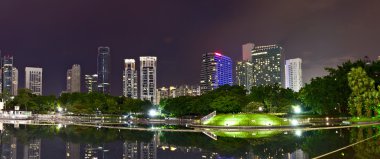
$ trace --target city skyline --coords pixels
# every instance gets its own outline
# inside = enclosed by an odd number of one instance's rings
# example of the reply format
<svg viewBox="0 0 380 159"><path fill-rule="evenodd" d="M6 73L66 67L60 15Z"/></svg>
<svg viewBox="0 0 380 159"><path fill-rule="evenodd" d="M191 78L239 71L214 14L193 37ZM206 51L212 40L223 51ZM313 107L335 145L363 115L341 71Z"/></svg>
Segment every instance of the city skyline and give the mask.
<svg viewBox="0 0 380 159"><path fill-rule="evenodd" d="M305 2L301 0L296 0L291 2L245 1L235 2L223 0L219 1L193 1L185 3L176 1L160 2L152 1L148 7L142 2L91 2L91 6L87 1L74 2L60 1L41 3L26 2L22 3L10 1L0 4L0 18L4 22L0 31L0 48L4 54L12 54L17 62L15 66L21 70L27 66L42 67L46 76L44 94L58 94L66 87L65 72L69 66L76 63L81 64L83 74L96 74L96 54L98 46L108 46L112 49L111 64L111 90L113 94L120 94L122 90L122 81L118 75L123 71L123 64L120 60L126 58L136 58L147 55L158 57L159 72L157 86L168 85L166 81L170 80L173 85L199 83L200 61L199 56L209 50L219 50L233 59L241 59L241 45L250 42L260 45L273 44L280 44L284 48L288 59L299 57L303 59L304 82L309 82L310 78L325 74L324 67L333 67L349 59L359 59L366 55L373 59L377 58L380 51L376 46L376 42L380 40L379 23L373 22L380 11L375 8L380 2L376 1L370 1L358 4L353 1ZM24 74L20 73L20 79L24 79ZM150 11L141 13L142 8ZM49 8L57 6L55 10ZM20 88L24 87L21 81Z"/></svg>

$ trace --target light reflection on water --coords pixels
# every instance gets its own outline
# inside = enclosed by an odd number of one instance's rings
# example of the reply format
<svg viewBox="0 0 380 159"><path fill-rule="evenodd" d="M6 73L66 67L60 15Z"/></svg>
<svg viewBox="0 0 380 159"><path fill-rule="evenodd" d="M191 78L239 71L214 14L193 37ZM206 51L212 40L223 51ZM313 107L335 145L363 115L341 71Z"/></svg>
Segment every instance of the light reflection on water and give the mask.
<svg viewBox="0 0 380 159"><path fill-rule="evenodd" d="M114 159L120 158L127 159L179 159L207 158L211 159L228 158L270 158L293 159L307 159L321 155L375 135L379 133L379 127L367 127L308 131L302 130L286 131L262 130L238 132L230 132L216 131L204 133L188 132L148 131L141 131L113 129L90 127L64 125L44 126L20 125L17 129L12 125L4 125L1 135L1 149L0 153L2 158L28 158L32 159L45 158L63 159L88 158L96 158L101 159L105 158ZM380 155L380 138L375 138L326 157L327 158L361 158L365 157L376 158Z"/></svg>

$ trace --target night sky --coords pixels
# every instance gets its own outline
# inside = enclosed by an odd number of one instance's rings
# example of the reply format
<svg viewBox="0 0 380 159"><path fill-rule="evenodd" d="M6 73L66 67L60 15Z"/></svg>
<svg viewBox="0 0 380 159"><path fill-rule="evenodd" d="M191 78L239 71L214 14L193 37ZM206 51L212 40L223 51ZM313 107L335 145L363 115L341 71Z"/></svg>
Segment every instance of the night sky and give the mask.
<svg viewBox="0 0 380 159"><path fill-rule="evenodd" d="M80 64L82 68L82 74L96 74L97 46L111 46L111 92L115 95L122 95L122 74L124 58L133 58L137 60L139 56L149 55L158 57L158 86L163 86L183 84L199 84L201 54L214 51L219 51L236 61L241 59L241 45L248 42L253 42L258 45L279 44L285 48L286 59L299 57L303 59L303 69L304 79L307 83L311 78L325 74L324 67L332 67L349 59L358 59L366 55L375 59L380 53L380 8L380 1L376 0L285 0L264 0L260 1L250 0L167 0L163 1L151 0L134 1L120 0L29 0L25 1L5 0L0 2L0 48L3 54L13 55L15 59L15 65L19 70L19 87L24 87L25 66L38 66L44 68L44 95L57 94L66 88L66 70L73 64Z"/></svg>

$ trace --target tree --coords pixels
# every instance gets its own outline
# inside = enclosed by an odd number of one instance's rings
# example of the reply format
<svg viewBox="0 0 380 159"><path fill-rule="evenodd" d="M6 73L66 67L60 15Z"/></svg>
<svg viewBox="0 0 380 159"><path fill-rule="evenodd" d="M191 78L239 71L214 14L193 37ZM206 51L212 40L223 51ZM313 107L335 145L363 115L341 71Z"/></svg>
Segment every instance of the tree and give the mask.
<svg viewBox="0 0 380 159"><path fill-rule="evenodd" d="M373 111L379 103L379 93L375 88L375 80L367 76L367 74L363 68L359 67L357 68L352 68L350 72L348 74L348 83L352 91L348 101L351 115L362 116L363 114L363 108L365 113L366 117L371 117L373 113Z"/></svg>
<svg viewBox="0 0 380 159"><path fill-rule="evenodd" d="M261 109L265 108L264 107L264 104L260 102L256 102L254 101L249 103L241 109L243 110L241 111L248 113L259 112L260 110L259 110L261 106Z"/></svg>

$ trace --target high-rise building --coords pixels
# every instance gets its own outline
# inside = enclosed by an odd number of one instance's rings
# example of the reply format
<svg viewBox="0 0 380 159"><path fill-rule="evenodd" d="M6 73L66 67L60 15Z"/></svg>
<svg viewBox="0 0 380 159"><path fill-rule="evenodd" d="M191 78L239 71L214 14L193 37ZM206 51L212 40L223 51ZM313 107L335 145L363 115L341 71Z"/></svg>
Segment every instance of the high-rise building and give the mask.
<svg viewBox="0 0 380 159"><path fill-rule="evenodd" d="M253 66L251 62L245 61L238 61L236 67L236 84L240 86L242 86L249 92L251 88L253 85Z"/></svg>
<svg viewBox="0 0 380 159"><path fill-rule="evenodd" d="M66 91L71 93L76 92L80 92L81 90L81 70L80 65L76 64L74 64L71 69L68 69L67 72L67 89Z"/></svg>
<svg viewBox="0 0 380 159"><path fill-rule="evenodd" d="M242 57L243 61L251 61L252 59L252 51L254 48L254 44L252 43L249 43L242 45Z"/></svg>
<svg viewBox="0 0 380 159"><path fill-rule="evenodd" d="M109 94L110 92L110 83L109 79L110 71L110 48L108 47L104 47L100 46L102 47L98 47L97 70L98 74L98 90L99 92Z"/></svg>
<svg viewBox="0 0 380 159"><path fill-rule="evenodd" d="M15 67L13 67L12 72L12 89L11 93L13 96L17 96L18 92L18 69Z"/></svg>
<svg viewBox="0 0 380 159"><path fill-rule="evenodd" d="M232 73L232 63L231 58L228 57L219 53L214 52L216 53L209 53L203 54L202 59L201 73L200 78L201 78L200 82L201 92L202 94L208 91L213 90L219 87L220 86L227 85L231 85L233 84Z"/></svg>
<svg viewBox="0 0 380 159"><path fill-rule="evenodd" d="M138 97L138 92L137 77L137 73L135 61L134 59L125 59L124 61L125 67L124 65L123 78L123 95L126 97L137 99Z"/></svg>
<svg viewBox="0 0 380 159"><path fill-rule="evenodd" d="M280 86L285 87L284 84L285 83L284 78L285 73L284 72L284 57L283 48L277 45L268 45L266 46L256 46L252 51L253 76L254 79L253 84L254 86L265 85L279 84Z"/></svg>
<svg viewBox="0 0 380 159"><path fill-rule="evenodd" d="M94 75L85 75L85 82L86 90L88 93L93 92L97 92L97 90L98 86L97 88L98 75L96 74L92 74Z"/></svg>
<svg viewBox="0 0 380 159"><path fill-rule="evenodd" d="M154 104L158 104L156 100L156 90L157 84L156 86L157 78L156 80L157 66L157 57L149 56L142 56L144 57L140 57L140 99L144 100L148 100L152 102Z"/></svg>
<svg viewBox="0 0 380 159"><path fill-rule="evenodd" d="M298 58L294 58L296 59L292 59L286 60L285 71L285 87L288 88L289 88L296 92L299 92L303 85L302 74L302 59Z"/></svg>
<svg viewBox="0 0 380 159"><path fill-rule="evenodd" d="M3 65L1 71L2 69L2 91L7 91L9 94L14 96L17 95L17 91L18 85L15 84L18 84L18 73L17 69L13 66L13 56L10 56L8 55L3 57L3 62L2 60Z"/></svg>
<svg viewBox="0 0 380 159"><path fill-rule="evenodd" d="M42 73L43 69L42 68L30 67L26 67L25 70L25 88L30 89L32 93L38 95L42 95L42 80L43 78Z"/></svg>

